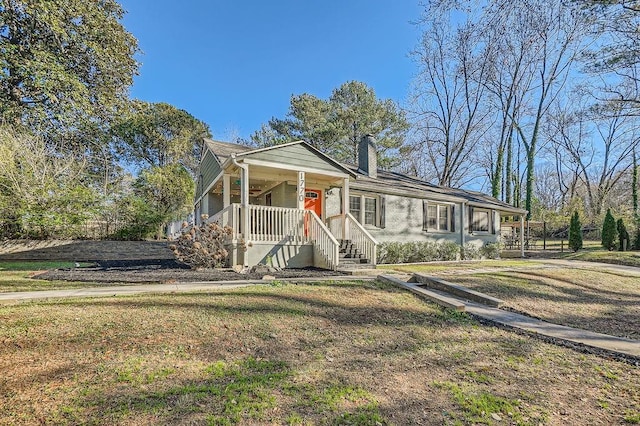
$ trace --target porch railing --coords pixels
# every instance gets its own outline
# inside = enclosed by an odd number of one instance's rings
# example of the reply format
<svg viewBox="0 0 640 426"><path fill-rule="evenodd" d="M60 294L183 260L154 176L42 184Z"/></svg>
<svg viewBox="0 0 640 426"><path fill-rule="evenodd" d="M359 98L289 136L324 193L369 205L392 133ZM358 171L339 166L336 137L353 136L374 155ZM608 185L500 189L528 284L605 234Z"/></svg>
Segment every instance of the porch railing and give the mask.
<svg viewBox="0 0 640 426"><path fill-rule="evenodd" d="M207 223L215 222L222 226L230 226L233 231L232 239L243 238L248 241L275 242L290 242L299 243L306 242L305 229L305 212L301 210L278 207L254 205L248 205L249 223L249 229L246 234L242 228L242 206L238 204L231 204L208 219Z"/></svg>
<svg viewBox="0 0 640 426"><path fill-rule="evenodd" d="M376 247L378 243L364 227L349 213L346 213L346 220L349 239L366 257L371 264L376 264Z"/></svg>
<svg viewBox="0 0 640 426"><path fill-rule="evenodd" d="M349 213L346 216L346 227L343 227L343 215L337 215L327 218L329 231L338 239L350 240L366 257L371 263L375 264L377 260L376 249L378 243L364 227ZM346 235L345 236L342 230L346 228Z"/></svg>
<svg viewBox="0 0 640 426"><path fill-rule="evenodd" d="M305 211L295 209L278 207L254 205L249 205L249 215L250 231L248 236L248 240L253 241L288 242L303 243L306 239L304 230L305 216Z"/></svg>
<svg viewBox="0 0 640 426"><path fill-rule="evenodd" d="M238 204L232 204L209 218L206 223L215 222L222 226L229 226L233 229L232 239L243 238L248 241L269 242L313 243L315 252L322 258L329 268L336 269L339 261L339 239L349 239L372 263L376 263L376 251L377 241L360 224L350 213L346 215L347 238L343 234L342 215L330 217L326 226L315 212L311 211L269 206L248 205L249 223L249 231L246 235L242 227L242 206Z"/></svg>
<svg viewBox="0 0 640 426"><path fill-rule="evenodd" d="M337 269L339 261L339 244L337 240L326 226L320 219L314 211L307 210L306 213L305 225L308 237L314 246L315 253L321 256L327 265L328 268L333 270Z"/></svg>
<svg viewBox="0 0 640 426"><path fill-rule="evenodd" d="M237 204L231 204L222 210L207 219L206 223L216 223L221 226L228 226L234 229L233 225L239 223L238 218L238 213L240 211L236 208Z"/></svg>

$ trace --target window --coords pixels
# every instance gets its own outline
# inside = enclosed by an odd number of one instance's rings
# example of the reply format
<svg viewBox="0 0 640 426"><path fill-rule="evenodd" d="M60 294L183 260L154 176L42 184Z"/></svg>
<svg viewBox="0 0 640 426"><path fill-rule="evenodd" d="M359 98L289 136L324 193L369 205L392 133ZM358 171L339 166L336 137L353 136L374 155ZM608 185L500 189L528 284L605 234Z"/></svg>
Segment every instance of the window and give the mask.
<svg viewBox="0 0 640 426"><path fill-rule="evenodd" d="M349 196L349 211L356 219L356 220L360 221L361 207L361 197L359 196Z"/></svg>
<svg viewBox="0 0 640 426"><path fill-rule="evenodd" d="M488 210L477 209L473 208L471 216L472 217L471 224L471 232L490 232L490 211Z"/></svg>
<svg viewBox="0 0 640 426"><path fill-rule="evenodd" d="M428 231L454 232L454 213L453 215L454 206L449 204L444 204L425 201L423 203L423 230Z"/></svg>
<svg viewBox="0 0 640 426"><path fill-rule="evenodd" d="M376 226L376 198L364 197L365 204L364 221L364 225L369 225Z"/></svg>
<svg viewBox="0 0 640 426"><path fill-rule="evenodd" d="M370 226L376 226L384 229L384 197L371 197L363 195L349 195L349 211L356 220L362 224Z"/></svg>

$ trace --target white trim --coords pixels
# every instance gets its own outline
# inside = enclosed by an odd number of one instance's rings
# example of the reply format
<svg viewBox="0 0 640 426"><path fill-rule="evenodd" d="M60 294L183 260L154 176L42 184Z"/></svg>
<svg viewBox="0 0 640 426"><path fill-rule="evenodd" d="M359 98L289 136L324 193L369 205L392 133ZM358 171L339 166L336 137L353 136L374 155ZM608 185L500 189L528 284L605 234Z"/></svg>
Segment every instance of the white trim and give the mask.
<svg viewBox="0 0 640 426"><path fill-rule="evenodd" d="M484 207L479 207L473 206L471 221L470 226L470 234L475 235L487 235L492 234L492 230L495 226L495 218L492 213L492 209ZM473 216L477 212L482 212L487 213L487 230L474 230L474 223Z"/></svg>
<svg viewBox="0 0 640 426"><path fill-rule="evenodd" d="M271 162L262 160L252 159L247 159L242 160L244 164L258 166L266 167L284 170L288 170L298 172L302 172L311 173L335 177L342 178L348 177L350 175L343 173L327 171L308 167L302 167L286 165Z"/></svg>
<svg viewBox="0 0 640 426"><path fill-rule="evenodd" d="M357 220L359 224L363 227L369 227L369 229L380 229L380 198L379 194L372 194L364 193L356 191L351 191L347 197L347 202L350 202L351 197L360 197L360 206L359 217L356 218L351 212L349 206L348 208L349 212L353 218ZM365 199L367 198L375 200L374 220L374 224L365 224L366 208L365 210L366 203Z"/></svg>
<svg viewBox="0 0 640 426"><path fill-rule="evenodd" d="M436 200L426 199L427 203L427 229L422 232L445 234L450 234L456 232L451 229L451 223L455 218L452 217L453 211L453 207L458 203L450 202L444 202ZM436 206L436 217L435 219L437 226L436 228L429 227L429 219L428 210L430 205ZM440 207L447 207L447 218L446 229L440 229Z"/></svg>

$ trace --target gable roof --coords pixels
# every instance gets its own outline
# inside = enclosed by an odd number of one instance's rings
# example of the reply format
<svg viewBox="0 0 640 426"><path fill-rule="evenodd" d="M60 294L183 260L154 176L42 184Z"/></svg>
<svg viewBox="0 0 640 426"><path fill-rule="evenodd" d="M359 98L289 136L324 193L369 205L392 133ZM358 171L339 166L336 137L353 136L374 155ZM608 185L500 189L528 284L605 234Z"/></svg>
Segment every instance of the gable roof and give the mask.
<svg viewBox="0 0 640 426"><path fill-rule="evenodd" d="M205 145L217 159L220 164L224 163L231 155L248 151L249 151L255 148L244 145L234 143L218 141L206 138L204 140Z"/></svg>
<svg viewBox="0 0 640 426"><path fill-rule="evenodd" d="M355 177L356 173L349 168L320 151L306 142L302 140L267 147L259 148L233 143L224 142L205 139L205 144L211 153L216 157L221 165L235 154L235 158L239 158L270 151L279 150L298 145L302 146L326 162L348 175Z"/></svg>

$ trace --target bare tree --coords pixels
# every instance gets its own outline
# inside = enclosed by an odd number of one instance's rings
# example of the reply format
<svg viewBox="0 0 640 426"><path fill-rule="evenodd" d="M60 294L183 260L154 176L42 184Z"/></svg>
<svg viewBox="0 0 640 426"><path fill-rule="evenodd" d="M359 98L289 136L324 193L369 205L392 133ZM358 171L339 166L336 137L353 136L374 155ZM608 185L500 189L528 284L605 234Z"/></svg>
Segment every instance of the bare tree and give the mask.
<svg viewBox="0 0 640 426"><path fill-rule="evenodd" d="M424 13L426 17L422 22L424 33L420 46L412 53L420 69L413 88L413 94L409 108L415 131L415 141L413 145L413 167L422 177L431 178L439 185L456 186L467 184L479 177L481 172L476 166L479 144L489 129L487 122L488 112L483 106L486 88L481 82L486 78L488 70L486 62L480 59L476 42L478 35L472 23L453 28L446 15L438 15L435 8Z"/></svg>
<svg viewBox="0 0 640 426"><path fill-rule="evenodd" d="M580 182L584 190L589 212L593 217L598 216L603 212L606 201L623 176L632 166L632 152L640 143L640 129L635 119L627 114L623 103L614 103L606 106L585 104L584 97L555 107L549 119L549 131L548 135L561 162L561 169L573 174ZM575 188L572 188L571 197L576 196Z"/></svg>

